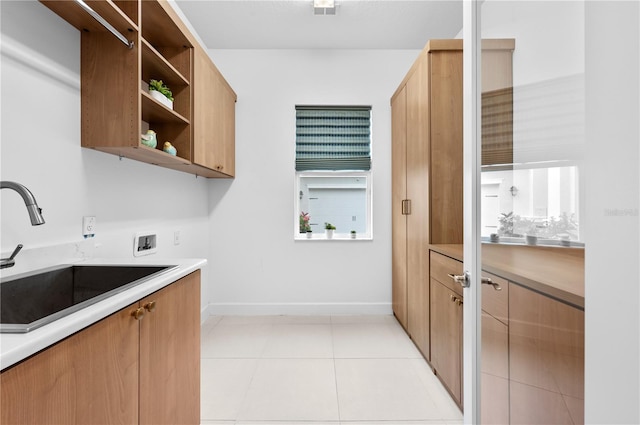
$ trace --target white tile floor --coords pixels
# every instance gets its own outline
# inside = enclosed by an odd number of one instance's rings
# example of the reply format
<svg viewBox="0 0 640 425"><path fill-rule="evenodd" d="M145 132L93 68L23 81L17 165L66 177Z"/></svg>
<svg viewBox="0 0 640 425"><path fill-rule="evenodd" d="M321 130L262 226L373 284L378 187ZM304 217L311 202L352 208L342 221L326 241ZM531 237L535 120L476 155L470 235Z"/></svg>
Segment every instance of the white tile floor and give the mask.
<svg viewBox="0 0 640 425"><path fill-rule="evenodd" d="M224 317L210 317L202 327L202 354L201 415L202 425L391 425L462 424L461 413L393 316L276 316Z"/></svg>

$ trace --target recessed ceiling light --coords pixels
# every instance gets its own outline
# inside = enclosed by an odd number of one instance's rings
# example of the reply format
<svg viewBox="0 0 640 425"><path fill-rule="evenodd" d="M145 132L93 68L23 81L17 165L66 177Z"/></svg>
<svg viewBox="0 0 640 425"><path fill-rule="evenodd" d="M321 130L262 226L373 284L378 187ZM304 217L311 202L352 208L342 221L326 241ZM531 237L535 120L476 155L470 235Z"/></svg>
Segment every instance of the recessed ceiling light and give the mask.
<svg viewBox="0 0 640 425"><path fill-rule="evenodd" d="M335 7L335 0L314 0L314 7L319 8L331 8Z"/></svg>
<svg viewBox="0 0 640 425"><path fill-rule="evenodd" d="M314 3L314 14L319 15L335 15L336 11L335 4L335 0L314 0L313 5Z"/></svg>

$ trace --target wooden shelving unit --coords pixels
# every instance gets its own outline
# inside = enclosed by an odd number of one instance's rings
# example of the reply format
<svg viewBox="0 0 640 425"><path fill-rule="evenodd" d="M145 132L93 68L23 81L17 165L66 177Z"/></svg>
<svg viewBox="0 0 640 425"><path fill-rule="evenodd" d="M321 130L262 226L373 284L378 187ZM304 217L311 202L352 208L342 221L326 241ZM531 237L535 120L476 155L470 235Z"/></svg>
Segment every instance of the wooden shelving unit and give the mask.
<svg viewBox="0 0 640 425"><path fill-rule="evenodd" d="M207 177L233 177L235 168L235 107L236 95L204 52L205 58L214 72L195 75L194 50L204 51L166 0L94 0L86 3L134 46L130 48L110 32L76 2L69 1L41 0L41 2L81 31L82 146L133 159ZM150 79L162 80L173 93L173 108L168 108L149 95L148 86ZM141 134L148 129L155 130L158 144L155 150L141 144ZM163 146L168 140L177 150L177 156L172 156L162 151ZM194 78L200 83L197 103L195 99ZM225 130L216 132L207 131L212 125ZM204 152L209 160L203 161ZM195 113L196 106L202 111ZM200 52L199 63L203 60Z"/></svg>

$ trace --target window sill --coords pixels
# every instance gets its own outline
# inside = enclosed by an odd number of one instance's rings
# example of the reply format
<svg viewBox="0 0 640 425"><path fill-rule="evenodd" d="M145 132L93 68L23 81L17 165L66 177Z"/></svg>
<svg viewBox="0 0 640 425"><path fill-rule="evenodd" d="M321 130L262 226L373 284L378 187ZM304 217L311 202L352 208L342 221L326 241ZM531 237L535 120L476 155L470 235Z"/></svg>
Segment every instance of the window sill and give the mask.
<svg viewBox="0 0 640 425"><path fill-rule="evenodd" d="M349 235L335 235L331 238L327 238L325 234L319 234L312 237L311 239L306 236L300 236L296 235L294 238L295 241L355 241L353 242L362 241L370 241L374 239L370 236L361 236L359 235L355 238L353 238Z"/></svg>

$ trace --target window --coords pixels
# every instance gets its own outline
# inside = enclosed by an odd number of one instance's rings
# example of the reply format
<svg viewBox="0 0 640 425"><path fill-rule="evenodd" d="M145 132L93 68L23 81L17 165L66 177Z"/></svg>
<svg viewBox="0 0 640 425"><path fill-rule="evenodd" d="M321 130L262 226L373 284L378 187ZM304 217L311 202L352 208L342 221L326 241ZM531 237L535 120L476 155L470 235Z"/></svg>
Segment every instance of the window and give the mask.
<svg viewBox="0 0 640 425"><path fill-rule="evenodd" d="M296 182L295 239L372 239L371 198L371 108L367 106L296 106L296 155L295 160ZM336 228L332 235L324 230L327 222Z"/></svg>

